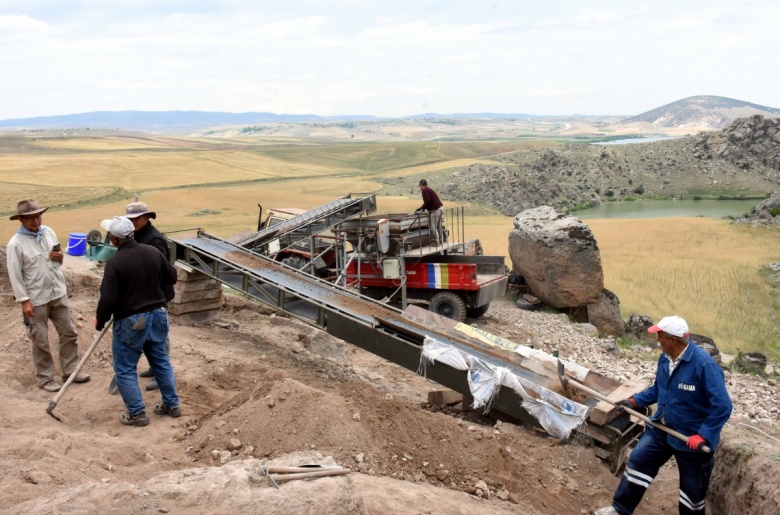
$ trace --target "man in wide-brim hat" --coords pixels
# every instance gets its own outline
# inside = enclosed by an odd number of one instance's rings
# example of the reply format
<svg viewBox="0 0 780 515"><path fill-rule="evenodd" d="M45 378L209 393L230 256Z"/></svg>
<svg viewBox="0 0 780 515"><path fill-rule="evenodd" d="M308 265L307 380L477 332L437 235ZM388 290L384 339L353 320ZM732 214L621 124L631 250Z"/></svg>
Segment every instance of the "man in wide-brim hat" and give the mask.
<svg viewBox="0 0 780 515"><path fill-rule="evenodd" d="M42 224L42 215L49 207L39 207L35 199L26 199L18 202L16 214L10 216L10 220L19 220L21 225L7 245L7 268L16 301L21 305L24 322L28 329L28 335L32 343L32 357L38 386L48 392L58 392L61 385L56 382L54 361L49 347L48 330L48 321L51 320L59 336L59 358L63 381L67 380L76 367L79 360L78 349L78 336L73 324L64 276L60 267L64 256L55 233L52 229ZM73 380L77 383L90 381L90 375L79 373Z"/></svg>

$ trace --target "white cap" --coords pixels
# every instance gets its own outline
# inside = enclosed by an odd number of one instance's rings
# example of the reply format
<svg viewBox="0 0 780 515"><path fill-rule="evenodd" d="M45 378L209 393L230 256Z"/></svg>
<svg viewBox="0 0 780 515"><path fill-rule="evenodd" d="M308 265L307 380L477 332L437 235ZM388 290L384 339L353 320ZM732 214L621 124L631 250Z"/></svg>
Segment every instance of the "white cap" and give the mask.
<svg viewBox="0 0 780 515"><path fill-rule="evenodd" d="M682 337L689 335L689 328L687 322L682 318L678 316L668 316L663 318L655 325L647 329L649 333L655 333L662 331L675 336Z"/></svg>
<svg viewBox="0 0 780 515"><path fill-rule="evenodd" d="M134 233L134 228L133 223L125 216L115 216L111 219L104 219L100 224L101 227L115 236L119 238L126 238Z"/></svg>

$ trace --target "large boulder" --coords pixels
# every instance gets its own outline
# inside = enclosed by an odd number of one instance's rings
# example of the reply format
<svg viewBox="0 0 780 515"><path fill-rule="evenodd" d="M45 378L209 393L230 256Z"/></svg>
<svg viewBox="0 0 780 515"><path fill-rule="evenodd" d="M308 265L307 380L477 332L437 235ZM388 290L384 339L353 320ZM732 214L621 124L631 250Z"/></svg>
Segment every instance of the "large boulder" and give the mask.
<svg viewBox="0 0 780 515"><path fill-rule="evenodd" d="M551 306L557 308L569 308L598 303L604 287L602 266L598 246L590 228L575 217L558 213L548 205L524 211L515 216L514 227L509 236L509 252L514 272L523 276L532 294Z"/></svg>
<svg viewBox="0 0 780 515"><path fill-rule="evenodd" d="M621 316L618 297L610 290L604 289L602 292L598 303L590 304L587 307L588 322L596 327L600 335L610 335L618 337L625 335L625 324Z"/></svg>

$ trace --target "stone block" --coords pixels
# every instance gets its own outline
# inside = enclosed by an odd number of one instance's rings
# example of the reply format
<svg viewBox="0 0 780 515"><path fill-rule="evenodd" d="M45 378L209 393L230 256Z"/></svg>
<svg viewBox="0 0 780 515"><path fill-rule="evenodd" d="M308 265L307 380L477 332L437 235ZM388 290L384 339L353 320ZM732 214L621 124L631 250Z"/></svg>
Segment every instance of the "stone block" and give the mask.
<svg viewBox="0 0 780 515"><path fill-rule="evenodd" d="M223 302L221 295L219 299L209 299L197 301L181 303L171 303L170 305L169 312L173 314L181 314L212 310L220 310Z"/></svg>
<svg viewBox="0 0 780 515"><path fill-rule="evenodd" d="M222 297L222 288L216 289L208 289L196 291L180 292L182 291L175 291L175 295L173 301L174 304L178 304L191 302L212 299L217 299Z"/></svg>

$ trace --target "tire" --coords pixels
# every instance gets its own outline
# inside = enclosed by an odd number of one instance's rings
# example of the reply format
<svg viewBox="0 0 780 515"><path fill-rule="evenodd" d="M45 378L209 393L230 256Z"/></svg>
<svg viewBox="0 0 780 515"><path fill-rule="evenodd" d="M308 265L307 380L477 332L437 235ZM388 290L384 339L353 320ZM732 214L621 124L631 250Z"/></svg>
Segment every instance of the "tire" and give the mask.
<svg viewBox="0 0 780 515"><path fill-rule="evenodd" d="M467 317L476 319L482 317L488 310L490 305L489 303L482 306L474 308L467 308L466 313Z"/></svg>
<svg viewBox="0 0 780 515"><path fill-rule="evenodd" d="M431 298L429 310L442 316L461 322L465 321L466 315L466 306L464 301L458 294L448 291L444 291L436 294Z"/></svg>
<svg viewBox="0 0 780 515"><path fill-rule="evenodd" d="M99 230L93 229L88 232L87 237L87 241L90 242L101 242L103 241L103 237L100 231Z"/></svg>
<svg viewBox="0 0 780 515"><path fill-rule="evenodd" d="M300 270L304 268L308 263L307 261L302 258L298 256L292 255L294 256L289 256L281 260L281 263L296 269Z"/></svg>

